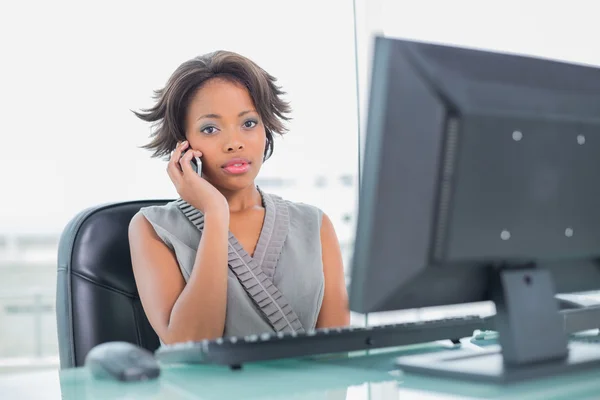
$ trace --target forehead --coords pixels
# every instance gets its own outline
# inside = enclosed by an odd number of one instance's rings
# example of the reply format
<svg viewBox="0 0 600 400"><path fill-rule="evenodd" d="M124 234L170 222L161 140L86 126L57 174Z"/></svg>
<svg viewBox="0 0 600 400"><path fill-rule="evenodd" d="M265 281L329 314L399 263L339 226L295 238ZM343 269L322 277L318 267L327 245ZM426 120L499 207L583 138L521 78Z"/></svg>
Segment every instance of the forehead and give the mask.
<svg viewBox="0 0 600 400"><path fill-rule="evenodd" d="M195 91L190 102L188 112L191 114L202 114L211 113L223 115L232 114L237 114L242 111L253 110L255 107L252 99L248 91L242 84L219 78L215 78L208 81Z"/></svg>

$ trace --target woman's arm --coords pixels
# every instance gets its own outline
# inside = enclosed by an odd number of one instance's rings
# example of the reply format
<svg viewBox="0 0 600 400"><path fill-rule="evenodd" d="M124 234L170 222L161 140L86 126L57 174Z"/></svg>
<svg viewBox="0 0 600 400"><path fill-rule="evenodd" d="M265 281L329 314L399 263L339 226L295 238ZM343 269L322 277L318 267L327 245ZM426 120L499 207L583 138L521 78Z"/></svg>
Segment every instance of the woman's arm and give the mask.
<svg viewBox="0 0 600 400"><path fill-rule="evenodd" d="M327 215L323 214L321 229L321 241L323 266L325 285L324 296L317 322L317 328L336 327L349 325L350 321L350 316L348 304L348 298L344 273L343 263L340 246L332 223Z"/></svg>
<svg viewBox="0 0 600 400"><path fill-rule="evenodd" d="M175 255L159 238L151 225L142 214L137 214L132 220L129 227L129 237L133 270L142 305L152 327L163 342L167 344L188 341L196 341L221 337L224 331L227 287L227 272L229 212L226 210L220 213L205 214L204 227L190 279L186 284L180 271Z"/></svg>

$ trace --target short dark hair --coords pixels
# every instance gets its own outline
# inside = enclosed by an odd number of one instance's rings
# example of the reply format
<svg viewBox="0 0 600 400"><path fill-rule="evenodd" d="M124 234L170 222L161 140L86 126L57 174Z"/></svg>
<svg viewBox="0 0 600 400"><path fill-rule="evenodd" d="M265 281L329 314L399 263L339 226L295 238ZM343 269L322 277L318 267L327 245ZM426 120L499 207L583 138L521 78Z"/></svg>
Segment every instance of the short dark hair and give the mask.
<svg viewBox="0 0 600 400"><path fill-rule="evenodd" d="M153 123L154 129L150 136L152 141L141 147L153 151L152 157L169 156L176 146L177 142L185 140L185 118L190 99L203 84L214 78L220 78L239 83L246 87L265 126L266 144L264 156L265 160L271 156L274 148L273 137L275 133L282 135L288 131L283 122L291 119L288 115L291 111L290 105L279 96L286 94L275 83L276 79L249 59L233 52L225 51L217 51L196 57L181 64L172 74L164 88L154 91L153 98L157 101L153 107L133 113L144 121Z"/></svg>

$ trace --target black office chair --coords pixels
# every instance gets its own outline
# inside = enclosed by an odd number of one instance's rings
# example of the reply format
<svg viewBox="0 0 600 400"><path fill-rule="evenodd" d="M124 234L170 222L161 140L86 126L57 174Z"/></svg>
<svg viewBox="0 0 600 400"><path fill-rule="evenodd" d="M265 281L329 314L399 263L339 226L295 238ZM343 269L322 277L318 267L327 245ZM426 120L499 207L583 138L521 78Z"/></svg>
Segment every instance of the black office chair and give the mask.
<svg viewBox="0 0 600 400"><path fill-rule="evenodd" d="M148 200L114 203L90 208L79 213L71 220L61 235L58 253L58 269L56 303L57 325L60 360L60 369L82 366L86 356L95 345L111 341L127 341L152 351L159 347L159 340L148 321L141 305L134 279L131 262L128 237L128 225L134 214L142 207L152 205L162 205L171 200Z"/></svg>

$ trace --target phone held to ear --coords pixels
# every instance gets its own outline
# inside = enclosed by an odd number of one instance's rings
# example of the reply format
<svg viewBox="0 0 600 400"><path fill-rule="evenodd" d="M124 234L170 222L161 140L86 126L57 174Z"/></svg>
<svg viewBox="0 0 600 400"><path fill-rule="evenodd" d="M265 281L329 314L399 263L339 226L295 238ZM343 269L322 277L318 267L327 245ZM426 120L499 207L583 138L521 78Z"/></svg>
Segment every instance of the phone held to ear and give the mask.
<svg viewBox="0 0 600 400"><path fill-rule="evenodd" d="M193 170L200 176L202 176L202 162L200 158L201 157L193 157L191 161L191 165ZM181 153L181 158L189 149L190 148L187 149Z"/></svg>
<svg viewBox="0 0 600 400"><path fill-rule="evenodd" d="M200 158L201 157L194 157L192 160L192 164L195 171L199 176L202 176L202 162Z"/></svg>

